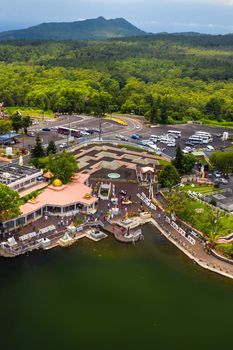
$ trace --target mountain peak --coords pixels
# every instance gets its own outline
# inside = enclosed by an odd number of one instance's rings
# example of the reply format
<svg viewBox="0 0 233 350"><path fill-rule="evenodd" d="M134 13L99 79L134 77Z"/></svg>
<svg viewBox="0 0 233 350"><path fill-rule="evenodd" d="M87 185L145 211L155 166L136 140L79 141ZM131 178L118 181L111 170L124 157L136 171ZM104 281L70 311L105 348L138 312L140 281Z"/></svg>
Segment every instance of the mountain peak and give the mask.
<svg viewBox="0 0 233 350"><path fill-rule="evenodd" d="M64 22L44 23L25 29L4 32L0 33L0 41L15 40L101 40L113 38L136 36L144 35L145 33L123 18L110 19L106 19L102 16L98 17L98 18L72 22Z"/></svg>

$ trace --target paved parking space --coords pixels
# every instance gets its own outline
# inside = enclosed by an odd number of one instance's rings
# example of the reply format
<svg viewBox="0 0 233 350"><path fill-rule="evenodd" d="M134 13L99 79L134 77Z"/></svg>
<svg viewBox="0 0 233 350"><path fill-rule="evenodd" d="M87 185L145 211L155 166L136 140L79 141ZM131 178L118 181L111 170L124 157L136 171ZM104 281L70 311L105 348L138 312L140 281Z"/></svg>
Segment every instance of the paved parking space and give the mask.
<svg viewBox="0 0 233 350"><path fill-rule="evenodd" d="M48 144L51 139L58 143L67 142L67 136L58 135L56 131L52 130L48 132L40 130L45 126L51 128L58 126L70 127L74 129L86 128L93 129L99 129L101 123L102 135L103 140L110 140L120 142L115 136L119 134L127 138L131 142L136 144L138 140L131 139L131 135L137 133L141 135L143 140L149 139L150 135L161 135L166 134L168 130L180 130L183 136L175 142L180 145L182 149L185 147L185 143L192 134L196 131L201 131L210 132L213 136L213 142L210 144L216 149L222 148L231 144L231 141L227 141L223 142L219 136L221 134L226 131L233 135L233 129L226 129L202 125L189 124L171 125L162 125L149 128L147 125L147 121L142 117L119 115L119 117L125 120L129 125L123 126L114 122L91 116L81 115L75 115L69 116L65 115L55 119L43 121L38 125L32 125L30 131L40 131L40 134L43 140L44 145ZM163 143L157 143L158 147L167 155L171 157L175 156L176 147L169 147ZM35 143L35 138L25 136L24 138L20 137L21 147L29 147ZM93 135L87 136L80 139L74 139L77 144L84 139L98 139L100 133L94 133ZM212 151L206 151L209 156Z"/></svg>
<svg viewBox="0 0 233 350"><path fill-rule="evenodd" d="M225 141L223 142L219 136L225 131L227 131L231 134L233 134L233 130L229 129L217 128L203 125L185 124L178 125L170 125L158 126L150 128L144 128L138 133L142 136L142 140L147 139L152 135L161 135L165 134L170 130L174 130L181 131L182 137L177 139L176 144L180 145L182 149L185 147L185 143L191 135L192 135L197 131L202 131L211 133L213 137L213 142L210 144L216 149L223 148L223 147L231 145L231 141ZM174 157L176 151L176 147L169 147L163 143L157 143L158 147L161 148L164 153L172 157ZM211 153L211 151L206 151L209 156ZM199 146L202 148L205 148L204 144ZM136 144L137 140L131 140Z"/></svg>

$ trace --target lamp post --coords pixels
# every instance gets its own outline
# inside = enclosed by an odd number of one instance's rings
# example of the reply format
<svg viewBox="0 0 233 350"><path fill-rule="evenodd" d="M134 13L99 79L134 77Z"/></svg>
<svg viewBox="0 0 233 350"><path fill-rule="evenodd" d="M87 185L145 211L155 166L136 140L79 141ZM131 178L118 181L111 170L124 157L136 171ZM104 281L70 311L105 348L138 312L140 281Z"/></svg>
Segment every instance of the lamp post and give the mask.
<svg viewBox="0 0 233 350"><path fill-rule="evenodd" d="M69 139L71 136L71 126L70 119L70 115L68 115L69 130L67 136L67 148L69 145Z"/></svg>
<svg viewBox="0 0 233 350"><path fill-rule="evenodd" d="M102 139L102 124L100 120L99 129L99 141L103 140Z"/></svg>

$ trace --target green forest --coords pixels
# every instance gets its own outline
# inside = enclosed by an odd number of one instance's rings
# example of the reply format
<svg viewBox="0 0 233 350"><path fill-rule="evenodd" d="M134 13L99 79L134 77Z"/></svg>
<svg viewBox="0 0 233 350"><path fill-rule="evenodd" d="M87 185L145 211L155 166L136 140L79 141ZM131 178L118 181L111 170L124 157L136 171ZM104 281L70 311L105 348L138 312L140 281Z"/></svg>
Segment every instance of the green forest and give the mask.
<svg viewBox="0 0 233 350"><path fill-rule="evenodd" d="M189 120L200 120L207 123L221 122L230 125L233 120L233 35L220 36L200 35L170 35L162 34L130 38L95 41L34 42L26 41L5 42L0 44L0 101L4 101L6 107L27 107L39 109L43 111L87 113L101 116L106 113L133 113L146 116L151 123L177 123Z"/></svg>

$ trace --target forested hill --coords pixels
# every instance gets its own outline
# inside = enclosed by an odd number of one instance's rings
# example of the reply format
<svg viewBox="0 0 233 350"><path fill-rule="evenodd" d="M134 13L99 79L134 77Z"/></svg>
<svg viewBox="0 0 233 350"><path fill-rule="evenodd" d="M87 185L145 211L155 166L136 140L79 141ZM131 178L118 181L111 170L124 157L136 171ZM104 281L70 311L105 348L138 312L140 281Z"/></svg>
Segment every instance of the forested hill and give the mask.
<svg viewBox="0 0 233 350"><path fill-rule="evenodd" d="M197 120L228 123L233 121L233 35L222 36L196 35L192 33L190 36L178 34L174 35L163 34L129 38L114 39L99 41L74 41L28 42L20 41L0 43L0 101L4 101L6 106L26 106L55 111L100 114L108 112L115 112L143 114L153 123L165 123L180 122L192 119Z"/></svg>
<svg viewBox="0 0 233 350"><path fill-rule="evenodd" d="M55 23L45 23L25 29L0 33L0 41L11 40L102 40L112 38L137 36L145 34L143 31L137 28L123 18L112 19L108 20L100 16L99 18L73 22Z"/></svg>

